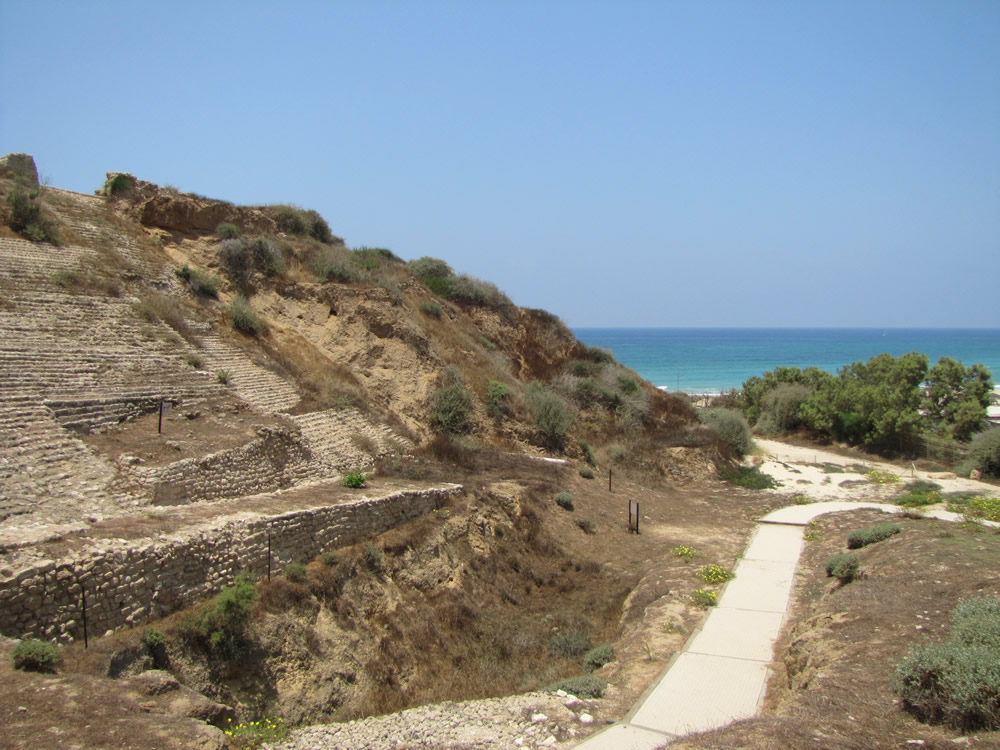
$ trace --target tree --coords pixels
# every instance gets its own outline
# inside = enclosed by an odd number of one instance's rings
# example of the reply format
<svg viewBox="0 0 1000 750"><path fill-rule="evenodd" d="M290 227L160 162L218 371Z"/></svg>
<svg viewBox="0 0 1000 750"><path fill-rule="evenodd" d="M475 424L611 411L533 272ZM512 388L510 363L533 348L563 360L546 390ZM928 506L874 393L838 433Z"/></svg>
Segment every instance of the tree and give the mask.
<svg viewBox="0 0 1000 750"><path fill-rule="evenodd" d="M959 440L967 440L981 429L986 415L993 384L990 371L983 364L974 364L965 369L961 362L943 356L927 373L925 396L922 406L931 429Z"/></svg>

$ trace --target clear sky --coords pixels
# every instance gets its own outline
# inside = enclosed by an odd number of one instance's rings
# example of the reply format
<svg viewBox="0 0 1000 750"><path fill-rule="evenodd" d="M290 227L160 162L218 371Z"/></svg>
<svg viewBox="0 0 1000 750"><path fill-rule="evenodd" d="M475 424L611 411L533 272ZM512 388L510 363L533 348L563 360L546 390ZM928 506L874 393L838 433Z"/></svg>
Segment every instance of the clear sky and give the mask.
<svg viewBox="0 0 1000 750"><path fill-rule="evenodd" d="M348 245L386 246L407 260L429 254L501 287L520 305L548 309L573 326L1000 326L1000 4L997 0L588 2L581 0L278 2L69 2L0 0L0 152L29 152L54 186L91 193L110 170L240 203L290 202L319 210Z"/></svg>

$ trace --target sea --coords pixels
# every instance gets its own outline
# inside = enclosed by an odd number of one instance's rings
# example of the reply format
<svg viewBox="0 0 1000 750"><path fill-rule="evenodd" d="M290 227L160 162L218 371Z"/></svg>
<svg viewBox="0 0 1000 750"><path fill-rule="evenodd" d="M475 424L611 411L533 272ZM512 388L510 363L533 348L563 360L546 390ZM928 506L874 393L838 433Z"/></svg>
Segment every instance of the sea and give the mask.
<svg viewBox="0 0 1000 750"><path fill-rule="evenodd" d="M815 367L834 373L841 367L885 353L896 356L915 351L927 355L932 365L941 357L949 357L965 364L981 363L991 370L995 385L1000 384L1000 328L955 329L785 328L579 328L572 331L584 344L610 349L618 361L658 387L694 394L716 394L741 387L745 380L780 366Z"/></svg>

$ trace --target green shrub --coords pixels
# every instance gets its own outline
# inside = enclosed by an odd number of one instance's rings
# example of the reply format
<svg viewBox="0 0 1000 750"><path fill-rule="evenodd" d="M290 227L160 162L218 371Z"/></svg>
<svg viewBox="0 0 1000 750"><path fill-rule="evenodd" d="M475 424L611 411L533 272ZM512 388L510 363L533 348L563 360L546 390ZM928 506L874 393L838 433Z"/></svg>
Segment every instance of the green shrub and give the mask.
<svg viewBox="0 0 1000 750"><path fill-rule="evenodd" d="M491 341L483 336L479 336L479 342L483 347L489 351L496 351L496 345Z"/></svg>
<svg viewBox="0 0 1000 750"><path fill-rule="evenodd" d="M219 369L216 374L217 380L220 384L225 385L229 383L231 376L229 371L225 369Z"/></svg>
<svg viewBox="0 0 1000 750"><path fill-rule="evenodd" d="M951 620L951 640L965 646L985 646L1000 652L1000 598L974 598L965 600L953 610Z"/></svg>
<svg viewBox="0 0 1000 750"><path fill-rule="evenodd" d="M589 671L593 671L613 661L615 657L613 648L609 643L596 647L588 651L584 656L584 662L585 666Z"/></svg>
<svg viewBox="0 0 1000 750"><path fill-rule="evenodd" d="M253 261L248 242L240 237L233 239L226 239L219 243L218 258L221 266L226 274L238 287L242 288L246 286L253 268Z"/></svg>
<svg viewBox="0 0 1000 750"><path fill-rule="evenodd" d="M967 465L969 469L979 469L984 476L1000 478L1000 429L989 429L973 437L969 445Z"/></svg>
<svg viewBox="0 0 1000 750"><path fill-rule="evenodd" d="M39 188L29 185L24 179L19 177L7 193L5 198L6 208L6 223L9 228L25 237L32 242L50 242L58 245L58 238L54 228L51 224L42 214L42 208Z"/></svg>
<svg viewBox="0 0 1000 750"><path fill-rule="evenodd" d="M131 193L136 188L136 182L134 177L125 173L115 173L108 176L102 189L98 192L110 197L114 197Z"/></svg>
<svg viewBox="0 0 1000 750"><path fill-rule="evenodd" d="M554 448L561 448L568 430L574 420L574 416L569 406L561 397L537 383L532 383L527 390L525 398L529 411L537 428L548 446Z"/></svg>
<svg viewBox="0 0 1000 750"><path fill-rule="evenodd" d="M575 522L578 527L586 534L596 534L596 527L594 523L588 519L577 519Z"/></svg>
<svg viewBox="0 0 1000 750"><path fill-rule="evenodd" d="M607 687L607 682L591 675L587 675L563 679L548 686L546 690L552 692L561 690L578 698L589 699L598 699L602 697Z"/></svg>
<svg viewBox="0 0 1000 750"><path fill-rule="evenodd" d="M265 336L269 330L267 324L255 311L245 296L237 295L231 303L232 324L234 329L249 336Z"/></svg>
<svg viewBox="0 0 1000 750"><path fill-rule="evenodd" d="M941 485L923 480L917 480L907 484L903 493L894 498L893 502L904 507L919 507L942 502Z"/></svg>
<svg viewBox="0 0 1000 750"><path fill-rule="evenodd" d="M571 493L563 491L556 494L555 497L555 501L558 506L568 511L574 511L574 499Z"/></svg>
<svg viewBox="0 0 1000 750"><path fill-rule="evenodd" d="M251 574L245 573L236 577L233 585L225 588L216 596L212 603L182 623L181 630L184 636L207 645L226 659L233 659L241 655L245 650L245 629L249 622L253 604L257 597L256 584Z"/></svg>
<svg viewBox="0 0 1000 750"><path fill-rule="evenodd" d="M882 523L867 528L851 531L848 536L847 545L849 549L858 549L885 540L896 534L901 533L901 528L898 524L892 523Z"/></svg>
<svg viewBox="0 0 1000 750"><path fill-rule="evenodd" d="M384 561L384 552L381 547L373 543L369 542L363 546L363 558L367 567L373 571L380 571Z"/></svg>
<svg viewBox="0 0 1000 750"><path fill-rule="evenodd" d="M279 718L275 721L266 718L258 721L248 721L229 726L225 731L229 745L238 750L255 750L266 744L272 744L280 742L288 738L290 733L289 729L284 723L283 719Z"/></svg>
<svg viewBox="0 0 1000 750"><path fill-rule="evenodd" d="M445 261L427 256L409 262L408 266L414 275L423 282L430 278L448 278L454 275L451 268Z"/></svg>
<svg viewBox="0 0 1000 750"><path fill-rule="evenodd" d="M272 276L283 273L286 269L286 262L280 250L272 240L264 238L257 238L249 242L249 251L253 267L266 276Z"/></svg>
<svg viewBox="0 0 1000 750"><path fill-rule="evenodd" d="M580 441L578 444L583 454L584 459L590 467L596 467L596 458L590 445L584 441Z"/></svg>
<svg viewBox="0 0 1000 750"><path fill-rule="evenodd" d="M13 668L25 671L54 673L59 661L59 654L56 646L49 642L32 639L20 640L13 650L12 654Z"/></svg>
<svg viewBox="0 0 1000 750"><path fill-rule="evenodd" d="M900 476L890 471L874 469L865 474L866 478L875 483L882 484L894 484L902 482Z"/></svg>
<svg viewBox="0 0 1000 750"><path fill-rule="evenodd" d="M860 567L860 560L855 554L839 554L831 557L826 561L826 571L828 577L835 577L844 583L848 583L854 580L858 575Z"/></svg>
<svg viewBox="0 0 1000 750"><path fill-rule="evenodd" d="M303 236L307 234L307 224L304 216L301 210L291 206L277 206L273 208L273 217L279 231L283 233L299 236Z"/></svg>
<svg viewBox="0 0 1000 750"><path fill-rule="evenodd" d="M166 644L166 637L162 631L151 628L146 630L143 639L144 646L150 651L162 647Z"/></svg>
<svg viewBox="0 0 1000 750"><path fill-rule="evenodd" d="M345 260L334 257L327 257L317 262L317 272L321 279L328 282L351 283L359 280L359 276L356 270Z"/></svg>
<svg viewBox="0 0 1000 750"><path fill-rule="evenodd" d="M338 563L338 557L335 551L330 550L326 550L322 553L321 557L323 564L327 567L333 567Z"/></svg>
<svg viewBox="0 0 1000 750"><path fill-rule="evenodd" d="M433 426L440 431L453 434L460 434L466 432L471 426L469 420L472 409L472 396L466 387L461 382L455 382L438 389L432 396L431 418Z"/></svg>
<svg viewBox="0 0 1000 750"><path fill-rule="evenodd" d="M215 298L218 292L218 280L214 277L191 268L186 263L183 267L175 272L178 277L185 282L191 291L198 295Z"/></svg>
<svg viewBox="0 0 1000 750"><path fill-rule="evenodd" d="M222 222L217 225L215 232L216 236L222 239L236 239L242 236L241 230L234 224L227 222Z"/></svg>
<svg viewBox="0 0 1000 750"><path fill-rule="evenodd" d="M611 351L605 348L594 346L596 347L588 347L586 351L587 358L593 362L601 364L613 363L615 360Z"/></svg>
<svg viewBox="0 0 1000 750"><path fill-rule="evenodd" d="M367 479L364 473L360 471L353 471L345 474L341 479L340 484L345 487L352 488L360 488L365 486Z"/></svg>
<svg viewBox="0 0 1000 750"><path fill-rule="evenodd" d="M682 558L683 560L688 561L701 554L696 549L685 545L682 545L671 548L670 553Z"/></svg>
<svg viewBox="0 0 1000 750"><path fill-rule="evenodd" d="M333 234L327 222L319 213L314 210L308 210L303 213L308 235L314 239L325 244L333 244L337 238Z"/></svg>
<svg viewBox="0 0 1000 750"><path fill-rule="evenodd" d="M588 466L583 466L579 468L579 474L582 478L589 479L594 479L595 475L594 471Z"/></svg>
<svg viewBox="0 0 1000 750"><path fill-rule="evenodd" d="M735 485L750 489L772 489L781 485L775 479L761 471L759 467L749 467L741 466L733 470L729 469L720 470L719 474L722 479Z"/></svg>
<svg viewBox="0 0 1000 750"><path fill-rule="evenodd" d="M718 603L718 597L716 592L708 590L698 589L693 591L689 598L695 605L705 608L716 606Z"/></svg>
<svg viewBox="0 0 1000 750"><path fill-rule="evenodd" d="M704 582L712 584L723 583L733 579L735 575L733 572L719 565L708 565L702 567L699 571L699 576Z"/></svg>
<svg viewBox="0 0 1000 750"><path fill-rule="evenodd" d="M991 730L1000 728L1000 599L973 599L962 602L952 613L951 636L949 642L915 648L897 667L893 689L901 695L904 708L923 721L946 724L962 732L981 729Z"/></svg>
<svg viewBox="0 0 1000 750"><path fill-rule="evenodd" d="M420 307L421 312L429 317L440 319L442 316L442 307L440 304L433 302L423 302Z"/></svg>
<svg viewBox="0 0 1000 750"><path fill-rule="evenodd" d="M1000 497L968 497L959 499L954 499L949 502L948 511L961 513L970 518L1000 522Z"/></svg>
<svg viewBox="0 0 1000 750"><path fill-rule="evenodd" d="M558 633L551 638L548 646L549 652L553 655L562 657L573 658L581 656L594 647L588 634L578 629L570 629Z"/></svg>
<svg viewBox="0 0 1000 750"><path fill-rule="evenodd" d="M487 413L496 420L511 414L511 408L509 400L510 392L509 388L505 383L497 381L490 381L487 390Z"/></svg>
<svg viewBox="0 0 1000 750"><path fill-rule="evenodd" d="M808 386L797 383L780 383L767 393L762 400L761 415L755 426L758 432L765 434L782 434L793 430L801 425L802 421L799 415L799 409L808 399L812 391Z"/></svg>
<svg viewBox="0 0 1000 750"><path fill-rule="evenodd" d="M739 455L745 455L751 452L754 446L749 426L741 413L737 411L720 407L713 407L699 410L698 415L700 420L714 429L721 440Z"/></svg>
<svg viewBox="0 0 1000 750"><path fill-rule="evenodd" d="M290 581L297 583L305 583L307 570L305 565L300 563L288 563L283 570L283 575Z"/></svg>

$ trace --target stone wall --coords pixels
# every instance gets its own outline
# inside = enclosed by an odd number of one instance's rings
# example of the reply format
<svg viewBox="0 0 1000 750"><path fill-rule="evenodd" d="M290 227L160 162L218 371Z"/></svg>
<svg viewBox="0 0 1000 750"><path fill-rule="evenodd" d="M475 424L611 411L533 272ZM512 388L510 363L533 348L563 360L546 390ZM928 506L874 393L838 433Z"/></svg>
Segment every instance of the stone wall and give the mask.
<svg viewBox="0 0 1000 750"><path fill-rule="evenodd" d="M184 504L195 501L203 502L269 492L289 487L310 474L311 453L303 444L298 432L280 428L261 427L257 429L258 438L246 445L201 457L180 460L162 467L147 467L130 463L129 456L118 460L118 467L123 483L121 489L151 493L154 503L161 505Z"/></svg>
<svg viewBox="0 0 1000 750"><path fill-rule="evenodd" d="M10 637L33 637L65 641L83 638L84 598L88 635L93 636L168 614L218 592L244 570L265 578L267 574L270 548L270 569L275 572L290 562L306 562L328 549L335 549L385 531L429 512L462 488L454 485L422 490L406 490L380 497L344 504L305 509L268 517L250 513L243 517L230 517L175 537L130 544L120 540L96 540L93 547L69 557L17 571L4 570L0 578L0 634Z"/></svg>

